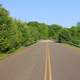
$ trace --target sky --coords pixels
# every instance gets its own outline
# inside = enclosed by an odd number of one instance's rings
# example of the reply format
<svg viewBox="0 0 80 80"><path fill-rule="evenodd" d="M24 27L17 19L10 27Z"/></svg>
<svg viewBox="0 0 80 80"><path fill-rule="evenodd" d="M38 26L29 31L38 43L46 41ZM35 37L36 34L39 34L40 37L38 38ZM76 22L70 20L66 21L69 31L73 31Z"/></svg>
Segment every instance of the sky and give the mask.
<svg viewBox="0 0 80 80"><path fill-rule="evenodd" d="M20 19L27 22L32 21L38 21L44 23L42 22L49 24L58 24L63 26L64 27L69 27L76 24L78 22L80 22L80 0L0 0L0 4L1 4L8 10L9 10L11 16L14 18Z"/></svg>

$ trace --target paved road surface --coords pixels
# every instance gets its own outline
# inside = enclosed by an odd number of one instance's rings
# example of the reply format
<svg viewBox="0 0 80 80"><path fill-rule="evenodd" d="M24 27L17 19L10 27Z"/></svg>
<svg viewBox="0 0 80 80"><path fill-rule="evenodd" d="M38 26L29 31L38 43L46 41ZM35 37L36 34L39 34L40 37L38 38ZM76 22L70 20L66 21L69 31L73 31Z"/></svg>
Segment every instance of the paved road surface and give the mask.
<svg viewBox="0 0 80 80"><path fill-rule="evenodd" d="M47 40L45 41L41 41L36 44L24 49L23 51L19 52L19 54L17 54L10 56L6 59L2 61L0 61L0 80L80 80L80 49L66 45L52 42L52 41Z"/></svg>

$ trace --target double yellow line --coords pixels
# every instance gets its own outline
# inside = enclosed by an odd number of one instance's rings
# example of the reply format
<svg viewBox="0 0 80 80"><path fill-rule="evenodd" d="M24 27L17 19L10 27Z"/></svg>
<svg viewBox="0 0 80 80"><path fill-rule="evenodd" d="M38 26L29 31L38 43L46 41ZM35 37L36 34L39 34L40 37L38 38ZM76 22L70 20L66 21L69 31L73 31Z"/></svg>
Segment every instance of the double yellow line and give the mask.
<svg viewBox="0 0 80 80"><path fill-rule="evenodd" d="M50 50L48 46L48 45L47 43L46 50L46 54L45 67L44 80L52 80L52 72L51 63L51 59Z"/></svg>

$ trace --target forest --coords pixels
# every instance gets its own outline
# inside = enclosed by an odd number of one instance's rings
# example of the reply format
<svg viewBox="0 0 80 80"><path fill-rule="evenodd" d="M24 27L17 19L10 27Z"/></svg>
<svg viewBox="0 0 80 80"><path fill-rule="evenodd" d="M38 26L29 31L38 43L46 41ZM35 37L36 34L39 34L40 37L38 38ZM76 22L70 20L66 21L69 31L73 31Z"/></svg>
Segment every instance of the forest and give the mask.
<svg viewBox="0 0 80 80"><path fill-rule="evenodd" d="M23 47L31 45L42 39L50 39L55 41L56 42L61 43L65 43L76 46L76 47L80 47L80 23L78 23L74 26L70 26L70 28L66 28L62 26L57 24L53 24L49 25L44 23L36 22L38 21L27 22L20 20L14 19L14 18L10 16L9 11L6 9L1 5L0 6L0 53L10 53L21 47Z"/></svg>

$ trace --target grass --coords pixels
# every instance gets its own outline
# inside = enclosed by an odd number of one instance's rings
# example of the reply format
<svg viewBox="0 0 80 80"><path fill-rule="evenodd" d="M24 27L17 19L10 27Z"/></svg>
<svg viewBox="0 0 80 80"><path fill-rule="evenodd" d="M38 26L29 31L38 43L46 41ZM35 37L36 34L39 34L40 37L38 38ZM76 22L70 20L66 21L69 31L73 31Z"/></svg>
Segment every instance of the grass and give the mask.
<svg viewBox="0 0 80 80"><path fill-rule="evenodd" d="M12 55L14 55L20 53L25 50L26 47L21 47L9 53L1 53L0 51L0 60L3 60ZM28 45L27 48L29 47Z"/></svg>
<svg viewBox="0 0 80 80"><path fill-rule="evenodd" d="M72 48L77 51L80 51L80 48L73 45L68 44L66 43L62 43L64 47L65 46L68 48Z"/></svg>
<svg viewBox="0 0 80 80"><path fill-rule="evenodd" d="M9 55L5 53L4 53L0 53L0 60L6 59L5 58Z"/></svg>
<svg viewBox="0 0 80 80"><path fill-rule="evenodd" d="M19 53L25 49L26 48L22 47L17 49L13 52L11 53L1 53L0 51L0 60L4 60L5 59L9 56L14 55L18 53Z"/></svg>

